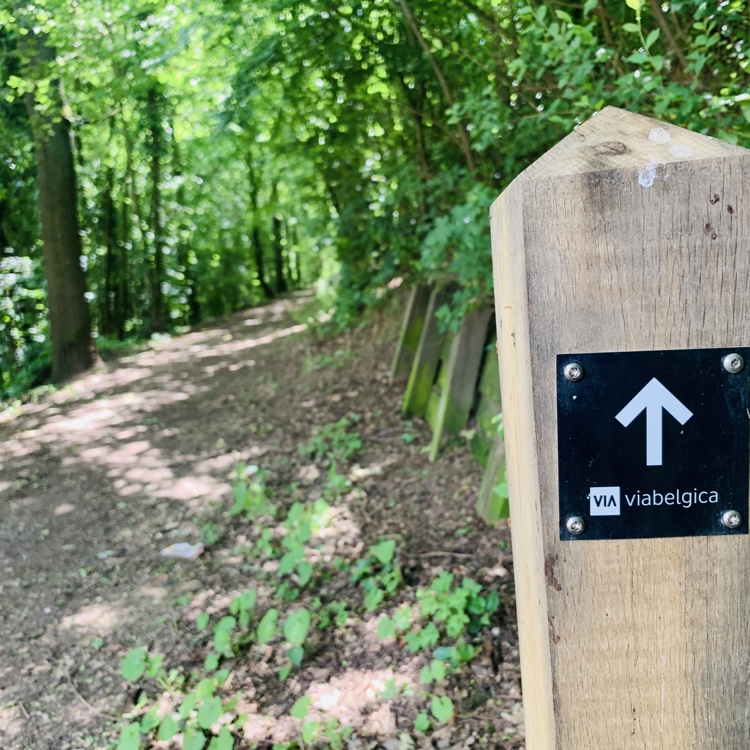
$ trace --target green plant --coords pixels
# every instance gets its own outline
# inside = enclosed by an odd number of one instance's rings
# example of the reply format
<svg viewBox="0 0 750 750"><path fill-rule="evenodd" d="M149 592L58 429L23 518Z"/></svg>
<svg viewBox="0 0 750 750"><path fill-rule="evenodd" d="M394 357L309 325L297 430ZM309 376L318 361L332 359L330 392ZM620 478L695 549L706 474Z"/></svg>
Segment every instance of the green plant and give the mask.
<svg viewBox="0 0 750 750"><path fill-rule="evenodd" d="M304 559L305 551L305 545L309 540L312 534L312 511L301 503L295 502L290 508L286 519L283 525L286 532L282 541L282 545L286 550L279 561L278 576L284 576L296 571L299 584L302 588L309 582L313 573L313 566Z"/></svg>
<svg viewBox="0 0 750 750"><path fill-rule="evenodd" d="M360 420L359 414L350 414L336 422L329 423L320 428L309 442L300 446L299 451L302 455L315 461L321 461L326 459L332 462L337 461L348 461L354 458L362 447L362 443L358 433L350 431L350 428Z"/></svg>
<svg viewBox="0 0 750 750"><path fill-rule="evenodd" d="M312 621L312 615L306 608L300 608L289 613L284 621L283 634L287 641L287 647L284 654L291 662L280 670L280 679L285 680L291 672L292 668L300 666L304 657L304 646Z"/></svg>
<svg viewBox="0 0 750 750"><path fill-rule="evenodd" d="M340 722L335 716L323 721L307 719L311 705L311 698L306 695L298 699L290 709L290 715L294 718L301 720L301 737L303 745L310 745L316 741L323 743L331 750L343 750L346 740L353 732L353 728L349 726L342 726Z"/></svg>
<svg viewBox="0 0 750 750"><path fill-rule="evenodd" d="M403 579L397 555L395 553L396 546L394 540L384 540L378 544L371 546L367 555L356 562L352 572L352 580L361 584L365 593L364 604L366 611L374 611L388 595L392 595L396 591Z"/></svg>
<svg viewBox="0 0 750 750"><path fill-rule="evenodd" d="M236 713L239 696L227 697L221 694L221 689L229 675L228 671L217 672L214 676L201 679L192 687L186 690L187 678L180 670L173 669L168 673L163 666L164 657L160 654L151 654L142 646L130 651L122 663L121 672L124 678L131 682L136 682L144 676L155 680L167 694L167 701L151 702L144 691L136 708L121 728L118 750L140 750L142 736L158 741L169 741L181 732L183 736L183 750L202 750L208 741L208 750L231 750L234 743L234 731L239 730L247 717ZM212 731L220 717L229 715L231 720L224 723L216 735Z"/></svg>
<svg viewBox="0 0 750 750"><path fill-rule="evenodd" d="M253 518L266 514L272 514L274 510L268 499L265 484L265 472L256 465L247 465L241 463L236 467L234 485L234 503L228 514L232 516L242 514L249 518Z"/></svg>
<svg viewBox="0 0 750 750"><path fill-rule="evenodd" d="M221 531L215 523L208 521L201 522L201 531L204 544L208 547L216 544L221 539Z"/></svg>
<svg viewBox="0 0 750 750"><path fill-rule="evenodd" d="M339 628L344 627L348 621L349 615L347 604L341 601L333 601L320 608L319 615L319 625L322 629L334 625Z"/></svg>

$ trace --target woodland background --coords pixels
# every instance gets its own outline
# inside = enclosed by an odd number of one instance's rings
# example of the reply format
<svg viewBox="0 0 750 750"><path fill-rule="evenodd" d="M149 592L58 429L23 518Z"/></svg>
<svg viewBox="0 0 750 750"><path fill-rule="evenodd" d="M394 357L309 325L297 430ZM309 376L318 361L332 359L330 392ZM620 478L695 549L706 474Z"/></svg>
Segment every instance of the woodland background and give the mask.
<svg viewBox="0 0 750 750"><path fill-rule="evenodd" d="M749 10L746 1L558 0L310 0L306 2L243 0L38 0L2 0L0 16L0 399L7 400L48 379L59 380L90 367L98 350L185 327L315 283L322 304L336 311L329 325L341 330L377 300L386 283L399 276L413 283L449 278L459 282L453 301L442 310L443 326L455 326L466 310L486 300L492 291L487 212L490 202L525 167L584 119L609 103L742 145L750 145Z"/></svg>

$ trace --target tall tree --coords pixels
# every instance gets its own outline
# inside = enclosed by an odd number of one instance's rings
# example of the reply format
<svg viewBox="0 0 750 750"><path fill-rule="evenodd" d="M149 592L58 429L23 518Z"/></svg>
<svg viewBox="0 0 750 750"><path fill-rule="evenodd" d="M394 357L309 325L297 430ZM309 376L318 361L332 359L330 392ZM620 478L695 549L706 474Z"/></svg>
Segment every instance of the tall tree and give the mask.
<svg viewBox="0 0 750 750"><path fill-rule="evenodd" d="M45 273L47 282L47 304L49 310L53 381L60 381L89 369L96 360L84 269L81 264L82 250L77 208L77 187L72 140L72 127L63 107L64 95L61 82L54 73L55 51L31 25L20 46L27 80L35 84L24 96L34 135Z"/></svg>

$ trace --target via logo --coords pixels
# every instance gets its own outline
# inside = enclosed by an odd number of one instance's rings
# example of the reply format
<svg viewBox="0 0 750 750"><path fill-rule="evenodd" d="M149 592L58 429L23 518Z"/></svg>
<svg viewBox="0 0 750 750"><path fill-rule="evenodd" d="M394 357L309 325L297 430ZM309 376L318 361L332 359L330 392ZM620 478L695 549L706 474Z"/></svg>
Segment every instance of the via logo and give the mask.
<svg viewBox="0 0 750 750"><path fill-rule="evenodd" d="M591 487L589 492L590 512L590 516L611 516L620 515L620 487Z"/></svg>

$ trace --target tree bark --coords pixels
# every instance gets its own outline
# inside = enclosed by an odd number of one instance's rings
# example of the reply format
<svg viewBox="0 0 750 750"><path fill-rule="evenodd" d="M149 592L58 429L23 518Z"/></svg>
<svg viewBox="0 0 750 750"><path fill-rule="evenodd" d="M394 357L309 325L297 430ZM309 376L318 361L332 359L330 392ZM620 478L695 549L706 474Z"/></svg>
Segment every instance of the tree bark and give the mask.
<svg viewBox="0 0 750 750"><path fill-rule="evenodd" d="M165 305L162 287L165 273L164 266L163 233L162 226L161 161L164 141L161 114L161 95L155 83L148 87L147 102L150 140L151 174L151 199L149 219L153 236L153 257L149 275L150 304L150 323L152 332L162 332L166 328Z"/></svg>
<svg viewBox="0 0 750 750"><path fill-rule="evenodd" d="M198 294L198 283L193 265L190 261L190 254L186 239L187 229L183 211L186 207L184 184L182 180L182 165L179 144L175 135L172 140L173 172L178 184L176 192L176 201L180 215L178 230L177 257L178 265L183 274L185 296L187 300L188 312L188 322L193 325L201 320L201 309Z"/></svg>
<svg viewBox="0 0 750 750"><path fill-rule="evenodd" d="M26 104L34 136L37 168L42 241L49 313L52 356L52 381L58 382L89 369L97 361L92 335L90 310L86 296L87 290L84 270L81 264L82 250L77 209L77 187L70 121L64 116L61 83L54 80L44 92L51 99L43 106L38 106L34 92L26 95ZM32 81L43 81L49 65L55 58L55 53L40 36L30 32L27 36L23 51L29 59L27 74Z"/></svg>
<svg viewBox="0 0 750 750"><path fill-rule="evenodd" d="M274 215L272 224L273 228L273 241L276 294L280 295L288 291L287 283L284 272L284 262L282 238L282 222L278 215Z"/></svg>
<svg viewBox="0 0 750 750"><path fill-rule="evenodd" d="M259 223L259 209L257 176L252 161L252 157L249 153L246 158L246 162L248 169L249 189L250 205L252 212L252 220L253 228L251 233L251 237L255 264L259 282L264 294L267 299L272 299L274 294L265 277L264 250Z"/></svg>

